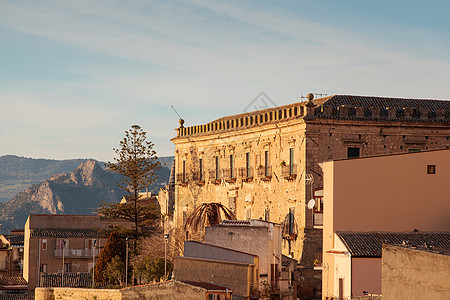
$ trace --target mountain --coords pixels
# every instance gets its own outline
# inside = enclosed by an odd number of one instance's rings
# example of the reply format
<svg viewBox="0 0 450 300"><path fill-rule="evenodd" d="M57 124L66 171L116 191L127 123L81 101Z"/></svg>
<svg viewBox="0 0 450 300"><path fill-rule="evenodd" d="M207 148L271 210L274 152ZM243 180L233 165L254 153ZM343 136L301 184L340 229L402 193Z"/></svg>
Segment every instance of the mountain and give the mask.
<svg viewBox="0 0 450 300"><path fill-rule="evenodd" d="M21 157L10 155L0 156L0 202L4 202L13 198L16 194L34 184L36 184L48 179L55 174L71 172L72 171L83 162L87 159L58 160L40 159L36 159Z"/></svg>
<svg viewBox="0 0 450 300"><path fill-rule="evenodd" d="M10 200L0 204L0 233L7 233L12 229L19 228L23 228L29 214L91 214L101 200L108 202L121 200L125 192L119 188L117 184L121 177L117 174L104 168L104 163L98 162L94 160L82 160L81 164L71 172L58 174L52 176L48 179L38 184L34 184L30 187L20 192ZM167 182L170 175L171 162L174 157L166 157L159 159L162 165L161 169L157 171L159 179L149 187L149 191L157 193L161 187ZM30 178L38 175L32 173L41 170L48 172L48 168L55 168L47 166L40 169L38 168L30 169L24 168L19 172L20 167L15 169L10 166L10 170L14 170L13 174L27 174L17 178ZM32 166L36 166L32 162L28 162ZM3 170L3 174L9 173Z"/></svg>

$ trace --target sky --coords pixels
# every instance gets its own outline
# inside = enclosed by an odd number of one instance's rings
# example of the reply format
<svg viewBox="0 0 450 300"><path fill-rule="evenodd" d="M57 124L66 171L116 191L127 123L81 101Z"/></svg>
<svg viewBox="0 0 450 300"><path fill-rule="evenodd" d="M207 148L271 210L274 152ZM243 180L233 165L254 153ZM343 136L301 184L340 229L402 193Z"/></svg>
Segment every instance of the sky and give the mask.
<svg viewBox="0 0 450 300"><path fill-rule="evenodd" d="M147 138L152 141L159 156L173 155L174 147L171 141L179 124L173 106L185 121L185 126L204 124L218 118L266 106L283 105L300 101L309 92L331 95L337 94L436 99L450 99L450 22L447 15L450 10L450 1L364 1L350 0L330 1L308 0L286 1L157 1L135 0L120 1L46 0L36 1L14 0L0 0L0 154L53 159L92 158L103 161L112 160L115 156L114 149L132 124L139 124L147 133ZM261 95L267 95L268 99L260 99Z"/></svg>

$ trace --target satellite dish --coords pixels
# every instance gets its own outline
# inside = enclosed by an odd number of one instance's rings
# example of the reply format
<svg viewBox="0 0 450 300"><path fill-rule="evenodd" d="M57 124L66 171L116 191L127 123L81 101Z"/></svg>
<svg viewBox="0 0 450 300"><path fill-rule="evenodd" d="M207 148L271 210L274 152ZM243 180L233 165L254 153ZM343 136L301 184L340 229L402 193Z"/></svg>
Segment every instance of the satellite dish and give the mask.
<svg viewBox="0 0 450 300"><path fill-rule="evenodd" d="M313 209L315 205L315 201L316 200L313 199L309 200L309 201L307 205L308 209Z"/></svg>

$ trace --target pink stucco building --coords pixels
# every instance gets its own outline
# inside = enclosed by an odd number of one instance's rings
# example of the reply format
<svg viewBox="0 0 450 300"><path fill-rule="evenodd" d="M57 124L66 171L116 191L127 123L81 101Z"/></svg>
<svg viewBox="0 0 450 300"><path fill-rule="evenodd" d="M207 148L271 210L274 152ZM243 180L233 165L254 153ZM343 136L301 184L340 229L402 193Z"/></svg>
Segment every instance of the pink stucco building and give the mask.
<svg viewBox="0 0 450 300"><path fill-rule="evenodd" d="M368 258L359 262L363 265L348 263L348 258L351 254L341 233L363 232L394 233L419 231L420 232L450 232L450 190L449 186L450 170L450 149L432 151L332 161L323 163L324 179L324 209L322 291L324 299L329 298L349 297L354 293L360 293L368 285L373 293L381 293L381 260L372 260ZM355 273L358 267L361 271Z"/></svg>

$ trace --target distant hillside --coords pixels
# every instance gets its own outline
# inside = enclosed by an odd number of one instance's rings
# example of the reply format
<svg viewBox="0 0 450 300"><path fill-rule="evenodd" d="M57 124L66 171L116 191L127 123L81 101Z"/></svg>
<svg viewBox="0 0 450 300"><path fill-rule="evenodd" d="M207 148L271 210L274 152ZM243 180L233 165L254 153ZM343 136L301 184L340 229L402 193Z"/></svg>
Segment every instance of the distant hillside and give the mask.
<svg viewBox="0 0 450 300"><path fill-rule="evenodd" d="M87 159L58 160L40 159L35 159L8 155L0 157L0 202L4 202L11 199L18 193L29 187L33 184L36 184L48 179L55 174L71 172L83 162Z"/></svg>
<svg viewBox="0 0 450 300"><path fill-rule="evenodd" d="M93 160L81 160L81 163L71 172L53 175L49 179L33 185L26 189L18 193L10 200L0 204L0 233L9 233L10 229L23 228L29 214L91 214L93 210L101 200L108 201L118 201L123 197L124 193L116 184L120 179L120 175L103 168L104 163L97 162ZM171 163L174 157L165 157L160 159L162 167L158 172L158 181L153 184L149 187L149 191L156 193L169 180ZM17 178L30 178L37 175L27 169L22 167L22 171L19 172L20 168L14 169L13 164L7 169L16 174L24 174ZM37 168L33 170L44 170L48 173L48 169L53 167L45 167ZM36 167L32 162L28 161L31 166ZM8 171L2 170L3 174L8 174ZM9 182L15 182L11 178Z"/></svg>
<svg viewBox="0 0 450 300"><path fill-rule="evenodd" d="M88 159L55 160L45 159L35 159L8 155L0 157L0 203L5 202L11 199L17 194L35 184L40 183L48 179L55 174L68 173L72 171ZM168 181L171 165L173 160L173 156L161 157L158 159L163 167L158 171L159 179L149 190L156 193L161 185ZM105 162L98 162L104 169Z"/></svg>

